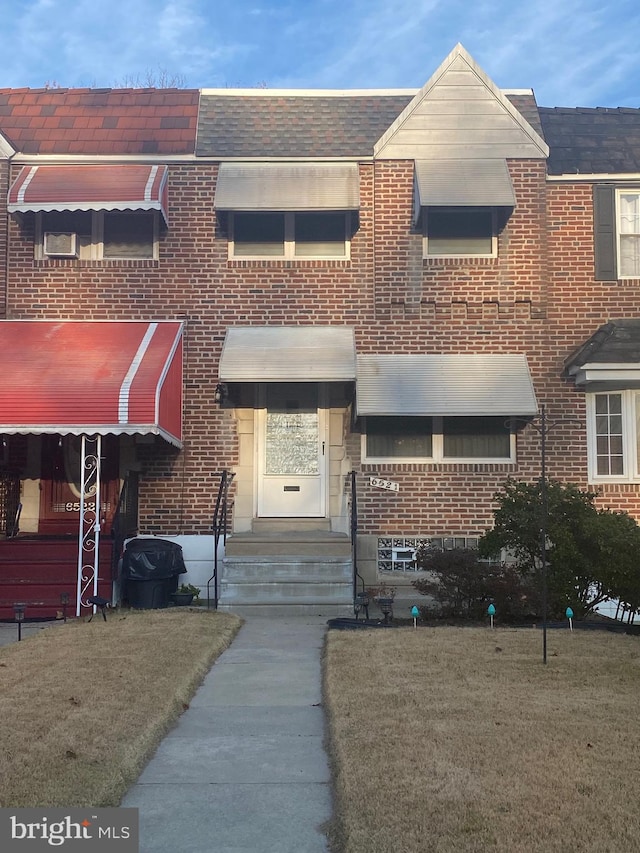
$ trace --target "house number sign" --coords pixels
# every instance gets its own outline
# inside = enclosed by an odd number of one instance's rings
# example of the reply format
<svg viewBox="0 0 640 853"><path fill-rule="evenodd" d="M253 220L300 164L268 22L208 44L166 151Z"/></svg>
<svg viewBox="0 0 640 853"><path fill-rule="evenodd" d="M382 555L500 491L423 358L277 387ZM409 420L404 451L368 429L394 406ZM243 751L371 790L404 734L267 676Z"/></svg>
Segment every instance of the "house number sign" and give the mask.
<svg viewBox="0 0 640 853"><path fill-rule="evenodd" d="M370 480L370 485L377 488L398 492L399 490L399 483L379 478L371 477Z"/></svg>

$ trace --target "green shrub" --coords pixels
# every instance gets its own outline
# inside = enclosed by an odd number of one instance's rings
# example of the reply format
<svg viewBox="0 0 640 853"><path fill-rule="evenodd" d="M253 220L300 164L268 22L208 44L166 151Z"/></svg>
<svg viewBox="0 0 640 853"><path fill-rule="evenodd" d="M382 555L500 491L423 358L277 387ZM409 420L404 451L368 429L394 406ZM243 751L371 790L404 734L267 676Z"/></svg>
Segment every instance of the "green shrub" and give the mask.
<svg viewBox="0 0 640 853"><path fill-rule="evenodd" d="M494 604L499 619L517 620L534 615L536 608L536 598L532 586L513 566L481 561L477 552L469 549L437 550L427 546L421 546L416 553L417 567L430 575L415 580L412 585L422 594L433 598L440 616L447 618L478 620L485 617L489 604Z"/></svg>

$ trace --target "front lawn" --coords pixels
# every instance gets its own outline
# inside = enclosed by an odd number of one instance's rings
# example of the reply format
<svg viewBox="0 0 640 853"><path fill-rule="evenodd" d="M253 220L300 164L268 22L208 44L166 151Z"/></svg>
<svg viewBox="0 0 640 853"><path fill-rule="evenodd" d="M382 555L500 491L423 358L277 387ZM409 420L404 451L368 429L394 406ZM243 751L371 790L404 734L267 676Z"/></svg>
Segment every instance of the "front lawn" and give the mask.
<svg viewBox="0 0 640 853"><path fill-rule="evenodd" d="M336 812L332 832L335 850L344 853L465 853L491 851L522 853L640 851L638 796L640 789L640 638L598 631L550 630L547 666L542 663L542 633L537 629L422 627L328 633L325 660L325 698L329 719L329 736L335 779Z"/></svg>

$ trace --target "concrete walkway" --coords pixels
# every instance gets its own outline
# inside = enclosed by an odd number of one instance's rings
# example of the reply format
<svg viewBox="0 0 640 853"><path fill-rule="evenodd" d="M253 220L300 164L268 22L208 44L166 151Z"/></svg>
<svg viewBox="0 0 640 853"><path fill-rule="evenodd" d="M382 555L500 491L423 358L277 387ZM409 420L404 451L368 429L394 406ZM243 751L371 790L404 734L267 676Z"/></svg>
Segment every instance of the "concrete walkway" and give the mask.
<svg viewBox="0 0 640 853"><path fill-rule="evenodd" d="M176 726L165 739L121 805L140 809L140 853L324 853L328 847L321 826L331 815L330 774L323 746L324 714L321 702L321 654L327 617L298 617L272 618L249 617L229 649L221 655Z"/></svg>

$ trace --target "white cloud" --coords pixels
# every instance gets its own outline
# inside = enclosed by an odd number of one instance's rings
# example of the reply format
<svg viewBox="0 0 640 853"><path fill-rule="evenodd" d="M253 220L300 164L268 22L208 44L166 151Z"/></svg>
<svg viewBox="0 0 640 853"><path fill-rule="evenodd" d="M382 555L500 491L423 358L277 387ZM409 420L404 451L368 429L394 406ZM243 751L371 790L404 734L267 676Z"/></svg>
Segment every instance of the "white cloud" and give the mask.
<svg viewBox="0 0 640 853"><path fill-rule="evenodd" d="M620 0L604 5L598 0L534 0L516 5L510 0L317 0L165 0L111 0L105 5L89 0L0 0L1 86L40 86L51 80L66 85L109 86L126 78L144 80L148 72L164 71L182 77L189 86L254 85L263 79L270 86L356 88L420 87L459 40L498 85L507 88L533 87L542 105L640 105L640 57L635 40L640 27L640 8L635 0Z"/></svg>

